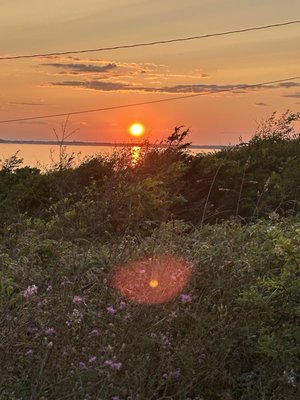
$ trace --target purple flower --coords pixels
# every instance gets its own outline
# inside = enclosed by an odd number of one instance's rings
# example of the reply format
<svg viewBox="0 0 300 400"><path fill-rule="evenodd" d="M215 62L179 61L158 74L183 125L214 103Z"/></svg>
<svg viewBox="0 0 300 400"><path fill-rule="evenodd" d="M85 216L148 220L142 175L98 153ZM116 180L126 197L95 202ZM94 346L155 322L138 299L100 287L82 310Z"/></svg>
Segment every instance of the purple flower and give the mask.
<svg viewBox="0 0 300 400"><path fill-rule="evenodd" d="M83 362L79 362L79 368L83 370L86 369L87 369L87 367L85 363Z"/></svg>
<svg viewBox="0 0 300 400"><path fill-rule="evenodd" d="M99 336L99 333L98 329L94 329L88 334L92 337L95 337Z"/></svg>
<svg viewBox="0 0 300 400"><path fill-rule="evenodd" d="M190 295L186 294L181 294L180 297L180 301L183 303L187 303L192 301L192 297Z"/></svg>
<svg viewBox="0 0 300 400"><path fill-rule="evenodd" d="M124 301L120 301L119 306L120 309L122 310L126 308L126 303Z"/></svg>
<svg viewBox="0 0 300 400"><path fill-rule="evenodd" d="M72 300L73 303L77 305L81 304L83 302L83 298L79 296L74 296Z"/></svg>
<svg viewBox="0 0 300 400"><path fill-rule="evenodd" d="M122 366L122 363L120 362L118 363L114 363L113 365L113 369L119 370Z"/></svg>
<svg viewBox="0 0 300 400"><path fill-rule="evenodd" d="M50 335L55 334L55 329L52 327L50 327L46 329L45 332L46 334Z"/></svg>
<svg viewBox="0 0 300 400"><path fill-rule="evenodd" d="M29 286L24 290L23 295L23 297L27 300L33 295L37 293L38 289L39 288L35 285L31 285L33 286Z"/></svg>
<svg viewBox="0 0 300 400"><path fill-rule="evenodd" d="M26 351L25 354L26 356L30 356L33 355L33 351L34 350L30 349Z"/></svg>
<svg viewBox="0 0 300 400"><path fill-rule="evenodd" d="M111 400L121 400L119 396L113 396L112 395Z"/></svg>
<svg viewBox="0 0 300 400"><path fill-rule="evenodd" d="M45 300L44 298L41 302L40 300L37 305L40 307L41 307L48 304L48 301L46 297Z"/></svg>
<svg viewBox="0 0 300 400"><path fill-rule="evenodd" d="M122 367L122 363L120 361L119 363L115 362L112 360L107 360L103 363L108 367L112 369L117 370L118 370Z"/></svg>
<svg viewBox="0 0 300 400"><path fill-rule="evenodd" d="M111 366L113 363L113 361L111 360L106 360L104 363L105 365L111 367Z"/></svg>
<svg viewBox="0 0 300 400"><path fill-rule="evenodd" d="M173 370L172 373L172 377L177 379L178 378L179 378L181 374L181 369L179 368L177 368Z"/></svg>
<svg viewBox="0 0 300 400"><path fill-rule="evenodd" d="M46 290L47 292L52 291L52 287L53 288L51 284L49 285L48 286Z"/></svg>
<svg viewBox="0 0 300 400"><path fill-rule="evenodd" d="M110 306L106 308L107 312L111 314L116 314L117 311L115 310L113 306Z"/></svg>
<svg viewBox="0 0 300 400"><path fill-rule="evenodd" d="M91 356L88 361L90 363L95 363L96 361L96 356Z"/></svg>

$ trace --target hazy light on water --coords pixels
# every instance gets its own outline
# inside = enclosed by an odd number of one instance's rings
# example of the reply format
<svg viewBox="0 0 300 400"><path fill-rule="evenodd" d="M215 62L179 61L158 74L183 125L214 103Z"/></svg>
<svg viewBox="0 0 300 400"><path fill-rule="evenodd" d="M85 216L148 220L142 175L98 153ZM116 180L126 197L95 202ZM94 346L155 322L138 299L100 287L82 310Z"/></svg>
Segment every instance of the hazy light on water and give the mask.
<svg viewBox="0 0 300 400"><path fill-rule="evenodd" d="M139 146L134 146L131 148L132 160L132 165L135 165L138 161L140 157L140 153L141 149Z"/></svg>

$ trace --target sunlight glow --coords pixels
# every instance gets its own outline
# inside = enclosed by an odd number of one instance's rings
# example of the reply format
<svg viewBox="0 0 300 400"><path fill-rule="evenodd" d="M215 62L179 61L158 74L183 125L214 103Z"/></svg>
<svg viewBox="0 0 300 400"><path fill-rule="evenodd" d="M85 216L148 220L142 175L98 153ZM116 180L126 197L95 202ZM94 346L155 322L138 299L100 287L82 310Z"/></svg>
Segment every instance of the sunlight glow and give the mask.
<svg viewBox="0 0 300 400"><path fill-rule="evenodd" d="M129 128L129 132L134 136L139 136L144 133L145 128L144 127L142 124L138 123L136 123L132 124Z"/></svg>

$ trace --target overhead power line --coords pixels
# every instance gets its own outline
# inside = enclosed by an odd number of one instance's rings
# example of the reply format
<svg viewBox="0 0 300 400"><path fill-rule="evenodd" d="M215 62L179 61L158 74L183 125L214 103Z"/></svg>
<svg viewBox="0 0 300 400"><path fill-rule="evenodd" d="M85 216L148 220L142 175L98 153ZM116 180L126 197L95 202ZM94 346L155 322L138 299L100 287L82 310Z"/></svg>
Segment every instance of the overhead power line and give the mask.
<svg viewBox="0 0 300 400"><path fill-rule="evenodd" d="M107 107L77 111L54 114L43 115L30 117L18 118L11 119L5 120L0 120L0 124L3 123L7 123L27 121L33 120L50 118L83 114L89 113L100 112L119 109L146 105L166 102L184 99L197 97L205 95L231 92L235 90L259 88L260 87L268 87L268 85L281 83L294 80L299 80L300 76L296 76L294 77L289 77L284 79L269 81L253 84L237 85L233 85L231 88L218 90L212 90L195 94L178 96L176 97L170 97L168 98L142 102L132 103Z"/></svg>
<svg viewBox="0 0 300 400"><path fill-rule="evenodd" d="M195 40L229 35L254 31L269 29L273 28L286 26L294 24L299 24L300 20L294 20L281 23L271 24L262 26L258 26L228 31L207 34L201 35L161 40L124 45L119 45L108 47L86 49L43 53L32 54L18 55L4 56L0 57L0 61L6 60L25 59L41 57L55 56L64 55L75 54L79 54L93 52L111 51L114 50L142 47L165 44Z"/></svg>

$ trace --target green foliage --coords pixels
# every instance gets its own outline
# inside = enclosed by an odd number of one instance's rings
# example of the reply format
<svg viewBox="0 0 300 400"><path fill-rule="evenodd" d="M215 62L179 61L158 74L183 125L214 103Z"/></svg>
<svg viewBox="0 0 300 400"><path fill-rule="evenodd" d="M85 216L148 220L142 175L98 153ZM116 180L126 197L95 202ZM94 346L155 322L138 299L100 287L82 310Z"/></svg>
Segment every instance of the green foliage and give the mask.
<svg viewBox="0 0 300 400"><path fill-rule="evenodd" d="M214 226L204 225L201 230L191 230L190 226L178 221L163 224L144 240L130 234L110 243L79 241L72 243L47 238L40 228L29 224L19 237L16 248L1 254L1 305L0 309L2 364L6 367L1 372L2 399L19 398L32 398L63 399L71 393L74 399L118 396L123 399L200 398L218 399L229 398L235 400L260 398L282 400L291 400L297 397L299 381L299 292L300 224L298 220L271 220L245 226L233 221ZM192 301L184 303L177 297L160 306L148 306L131 303L122 298L108 283L117 266L128 260L157 254L175 254L190 260L194 266L193 277L185 292L191 296ZM111 370L104 364L108 359L123 364L119 370ZM37 285L37 291L26 300L23 292L31 285ZM115 309L114 315L106 310L111 306Z"/></svg>
<svg viewBox="0 0 300 400"><path fill-rule="evenodd" d="M196 400L294 400L299 394L300 368L299 285L300 245L299 198L300 172L299 168L300 140L293 133L291 125L300 115L288 113L278 119L273 115L248 144L225 149L215 154L191 156L185 142L188 132L178 127L160 147L143 146L139 160L133 163L131 150L126 148L110 157L101 156L86 160L76 168L72 166L72 157L62 151L60 163L47 173L31 168L21 168L17 155L3 163L0 175L0 400L114 399L133 400L191 399ZM189 300L184 302L179 295L160 306L146 306L127 301L109 284L118 267L127 261L167 254L181 256L194 265L192 280L184 290ZM108 366L112 363L118 366L114 369Z"/></svg>

